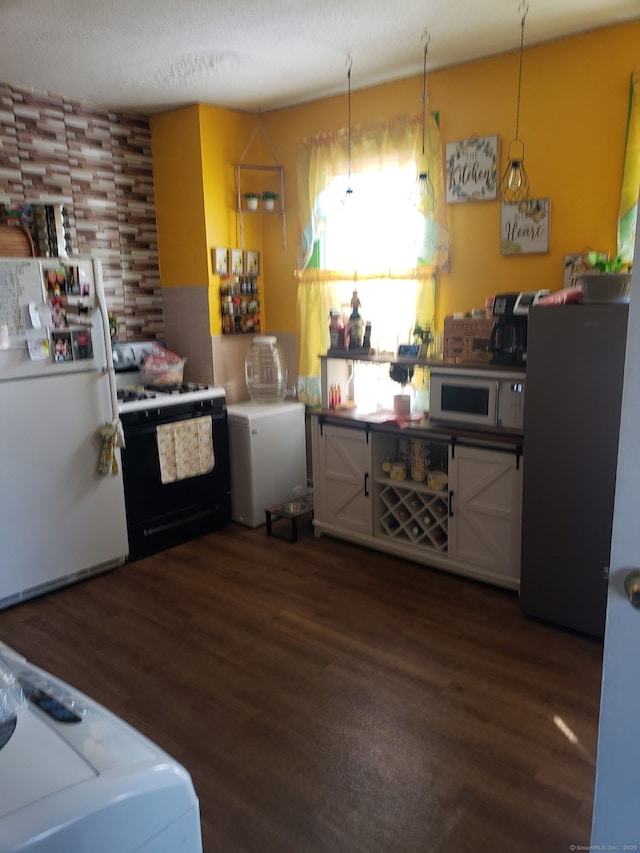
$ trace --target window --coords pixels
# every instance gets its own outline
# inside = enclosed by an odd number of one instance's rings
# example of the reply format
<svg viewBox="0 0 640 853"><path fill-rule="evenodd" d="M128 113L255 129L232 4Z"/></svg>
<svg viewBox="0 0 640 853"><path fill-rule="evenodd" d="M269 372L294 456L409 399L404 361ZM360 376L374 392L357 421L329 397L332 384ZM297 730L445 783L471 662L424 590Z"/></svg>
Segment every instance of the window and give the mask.
<svg viewBox="0 0 640 853"><path fill-rule="evenodd" d="M448 252L440 139L436 124L430 115L427 142L434 183L439 192L436 210L428 213L421 211L417 180L418 155L422 140L420 117L402 118L362 129L349 139L343 132L328 133L300 141L298 149L298 192L303 223L298 268L298 310L300 337L299 373L310 406L316 401L315 380L320 374L319 354L328 350L330 311L337 310L348 318L353 291L357 288L362 319L371 323L370 347L395 354L400 343L410 342L416 321L422 326L432 323L434 308L434 276L436 267L447 262ZM399 384L390 383L398 394Z"/></svg>
<svg viewBox="0 0 640 853"><path fill-rule="evenodd" d="M345 175L336 176L318 198L317 207L323 225L320 256L321 268L331 270L356 270L363 275L375 272L414 269L419 261L423 218L417 208L416 166L410 165L385 167L380 171L358 173L349 178ZM353 192L347 194L349 185Z"/></svg>
<svg viewBox="0 0 640 853"><path fill-rule="evenodd" d="M418 265L423 218L417 209L416 175L414 164L394 165L375 171L336 176L316 200L316 215L320 224L315 257L318 268L333 271L357 271L357 280L345 277L342 282L334 282L330 292L334 302L330 307L348 317L354 286L357 290L362 303L361 315L372 327L371 344L376 350L396 352L399 343L409 343L416 320L416 305L419 289L417 279L393 279L394 271L415 269Z"/></svg>

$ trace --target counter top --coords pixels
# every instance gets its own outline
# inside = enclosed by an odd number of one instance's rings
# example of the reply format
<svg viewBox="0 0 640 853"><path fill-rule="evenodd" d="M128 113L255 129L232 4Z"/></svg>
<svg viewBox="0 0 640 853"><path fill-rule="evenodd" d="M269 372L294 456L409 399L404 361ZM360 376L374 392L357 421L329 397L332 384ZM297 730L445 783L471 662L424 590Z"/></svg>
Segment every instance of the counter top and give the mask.
<svg viewBox="0 0 640 853"><path fill-rule="evenodd" d="M346 408L340 409L314 409L309 414L338 423L354 423L383 430L410 432L416 437L430 436L488 444L510 445L515 447L524 445L524 435L518 432L505 430L493 430L477 428L472 430L453 425L435 424L429 421L428 416L422 417L397 415L393 410L384 410L366 413L354 408Z"/></svg>
<svg viewBox="0 0 640 853"><path fill-rule="evenodd" d="M464 370L488 370L500 372L519 372L526 373L526 365L512 364L514 365L496 364L485 361L460 361L452 359L434 358L423 358L408 356L399 356L391 352L385 353L364 352L359 350L355 351L348 350L332 350L318 357L322 360L335 359L339 360L354 361L376 364L395 364L409 366L420 366L429 368L442 367Z"/></svg>

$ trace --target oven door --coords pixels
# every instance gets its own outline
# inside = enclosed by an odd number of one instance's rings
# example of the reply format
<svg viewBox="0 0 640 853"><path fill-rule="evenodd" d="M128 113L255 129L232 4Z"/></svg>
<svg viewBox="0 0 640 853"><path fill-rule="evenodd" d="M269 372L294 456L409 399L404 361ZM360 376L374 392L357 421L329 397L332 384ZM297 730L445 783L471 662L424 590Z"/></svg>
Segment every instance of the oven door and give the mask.
<svg viewBox="0 0 640 853"><path fill-rule="evenodd" d="M123 417L126 448L121 452L129 544L129 559L135 559L156 552L212 531L228 523L231 517L230 489L229 446L226 407L218 401L205 401L205 404L187 411L179 411L175 406L134 413L135 417ZM162 482L160 461L156 430L158 426L203 416L211 416L214 457L214 468L207 473L166 483Z"/></svg>
<svg viewBox="0 0 640 853"><path fill-rule="evenodd" d="M475 376L453 372L447 373L432 369L430 377L430 406L429 417L431 421L452 424L487 427L497 426L498 404L498 379L479 375Z"/></svg>

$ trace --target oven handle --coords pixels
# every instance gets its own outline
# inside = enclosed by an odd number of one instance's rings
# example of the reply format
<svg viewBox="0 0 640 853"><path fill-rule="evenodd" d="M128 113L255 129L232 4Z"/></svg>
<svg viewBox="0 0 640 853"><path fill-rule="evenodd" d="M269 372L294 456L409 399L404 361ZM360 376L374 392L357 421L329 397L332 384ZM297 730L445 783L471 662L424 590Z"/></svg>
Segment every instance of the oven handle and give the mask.
<svg viewBox="0 0 640 853"><path fill-rule="evenodd" d="M154 527L145 527L143 530L143 536L146 537L152 536L172 530L181 526L186 522L194 522L208 517L220 511L220 506L216 505L205 510L193 513L186 518L182 518L161 524Z"/></svg>
<svg viewBox="0 0 640 853"><path fill-rule="evenodd" d="M210 415L212 420L212 433L215 429L215 422L226 419L226 412L210 412L204 411L202 412L193 412L169 418L155 418L154 420L141 423L127 424L124 425L125 437L130 436L143 436L149 434L154 434L157 427L160 426L192 419L196 417L201 417L206 415Z"/></svg>

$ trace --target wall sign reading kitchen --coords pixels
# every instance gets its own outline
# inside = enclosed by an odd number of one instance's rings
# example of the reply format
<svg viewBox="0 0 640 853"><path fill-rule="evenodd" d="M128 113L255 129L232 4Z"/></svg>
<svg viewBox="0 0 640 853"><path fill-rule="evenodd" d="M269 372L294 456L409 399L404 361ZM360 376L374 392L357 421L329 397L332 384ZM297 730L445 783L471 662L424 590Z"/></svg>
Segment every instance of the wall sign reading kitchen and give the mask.
<svg viewBox="0 0 640 853"><path fill-rule="evenodd" d="M478 201L497 199L498 135L488 137L473 137L469 139L447 143L445 148L446 168L446 199L448 203L455 202Z"/></svg>
<svg viewBox="0 0 640 853"><path fill-rule="evenodd" d="M546 253L549 249L549 228L550 198L528 199L515 203L501 204L501 239L500 246L502 255L541 253Z"/></svg>

